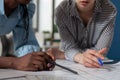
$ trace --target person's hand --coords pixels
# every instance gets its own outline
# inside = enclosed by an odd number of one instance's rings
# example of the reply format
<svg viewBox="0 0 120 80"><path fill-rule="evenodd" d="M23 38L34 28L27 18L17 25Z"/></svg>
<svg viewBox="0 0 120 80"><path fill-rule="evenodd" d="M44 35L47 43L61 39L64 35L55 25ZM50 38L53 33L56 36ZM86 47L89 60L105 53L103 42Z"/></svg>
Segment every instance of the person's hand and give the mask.
<svg viewBox="0 0 120 80"><path fill-rule="evenodd" d="M54 68L54 67L51 68L52 65L49 63L49 60L51 60L49 56L42 52L32 52L34 53L30 53L22 57L16 59L16 61L14 61L14 65L13 63L15 69L20 70L29 71L33 71L46 70L50 70Z"/></svg>
<svg viewBox="0 0 120 80"><path fill-rule="evenodd" d="M54 60L58 59L65 59L65 57L64 52L63 52L56 48L51 48L49 49L48 49L46 53L52 58L52 60L56 61Z"/></svg>
<svg viewBox="0 0 120 80"><path fill-rule="evenodd" d="M84 66L93 68L97 68L101 67L101 66L98 61L98 58L103 59L104 59L103 53L104 54L105 53L107 49L105 48L102 49L98 51L92 50L89 49L82 54L79 53L75 55L74 60L74 61L84 65Z"/></svg>

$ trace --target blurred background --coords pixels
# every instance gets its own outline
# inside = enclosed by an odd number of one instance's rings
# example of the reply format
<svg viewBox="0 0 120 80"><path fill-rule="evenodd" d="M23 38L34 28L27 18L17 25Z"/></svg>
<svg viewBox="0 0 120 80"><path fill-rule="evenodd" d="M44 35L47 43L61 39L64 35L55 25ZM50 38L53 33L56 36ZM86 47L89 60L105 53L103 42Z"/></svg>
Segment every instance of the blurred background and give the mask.
<svg viewBox="0 0 120 80"><path fill-rule="evenodd" d="M59 5L61 1L64 1L62 0L33 0L36 5L36 10L35 14L33 18L33 27L36 33L37 38L40 45L43 49L46 49L50 47L57 47L55 48L59 47L59 45L60 39L59 34L57 30L57 28L54 21L54 12L55 8Z"/></svg>
<svg viewBox="0 0 120 80"><path fill-rule="evenodd" d="M36 11L33 18L33 25L32 23L36 36L36 37L42 49L45 50L51 47L58 48L59 48L60 38L59 34L57 30L57 28L54 21L54 14L55 8L64 0L33 0L36 6L36 10L34 11ZM120 5L119 6L120 0L111 0L115 5L117 9L118 13L117 14L115 25L115 30L114 37L111 47L107 56L112 59L120 60L120 32ZM13 52L11 51L13 47L12 46L12 40L10 36L8 34L6 39L6 36L2 36L2 39L0 39L2 42L2 44L0 41L0 53L7 52L11 52L9 53Z"/></svg>

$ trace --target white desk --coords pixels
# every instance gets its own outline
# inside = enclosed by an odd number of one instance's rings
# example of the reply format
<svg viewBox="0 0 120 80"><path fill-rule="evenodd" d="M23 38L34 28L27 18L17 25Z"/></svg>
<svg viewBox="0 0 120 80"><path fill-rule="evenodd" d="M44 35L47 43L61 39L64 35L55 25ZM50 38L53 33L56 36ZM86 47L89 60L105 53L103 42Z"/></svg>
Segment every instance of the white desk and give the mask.
<svg viewBox="0 0 120 80"><path fill-rule="evenodd" d="M79 64L74 63L69 61L63 60L58 60L56 61L57 63L72 69L78 72L80 74L78 75L74 74L66 70L62 69L58 67L54 67L56 68L52 71L48 71L36 72L29 72L23 71L2 69L0 71L0 76L8 77L8 79L0 79L1 80L120 80L120 62L116 64L112 65L105 65L101 68L97 69L99 68L94 69L96 68L87 68ZM11 79L9 78L13 76L13 77L17 77L15 78L11 78Z"/></svg>

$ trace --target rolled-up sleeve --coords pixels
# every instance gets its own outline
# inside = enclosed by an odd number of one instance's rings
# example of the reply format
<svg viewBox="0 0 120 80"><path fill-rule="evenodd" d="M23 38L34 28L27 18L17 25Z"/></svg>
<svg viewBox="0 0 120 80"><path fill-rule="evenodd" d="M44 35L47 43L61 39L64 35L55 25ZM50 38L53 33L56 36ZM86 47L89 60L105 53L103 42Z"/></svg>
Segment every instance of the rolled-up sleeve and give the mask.
<svg viewBox="0 0 120 80"><path fill-rule="evenodd" d="M40 50L39 46L30 45L26 45L21 47L15 51L15 55L16 57L20 57L32 52L36 52Z"/></svg>
<svg viewBox="0 0 120 80"><path fill-rule="evenodd" d="M0 0L0 14L4 14L4 0Z"/></svg>
<svg viewBox="0 0 120 80"><path fill-rule="evenodd" d="M74 48L66 51L65 52L65 58L68 60L73 61L74 56L78 53L79 53L79 50Z"/></svg>

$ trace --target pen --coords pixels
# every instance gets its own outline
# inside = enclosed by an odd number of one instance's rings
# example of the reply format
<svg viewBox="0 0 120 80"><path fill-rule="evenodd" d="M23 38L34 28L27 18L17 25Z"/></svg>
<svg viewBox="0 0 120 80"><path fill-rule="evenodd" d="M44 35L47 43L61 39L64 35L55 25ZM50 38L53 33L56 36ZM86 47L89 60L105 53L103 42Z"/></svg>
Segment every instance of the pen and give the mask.
<svg viewBox="0 0 120 80"><path fill-rule="evenodd" d="M103 62L101 58L97 58L99 65L103 66ZM98 55L101 51L99 51L103 49L101 49L98 51Z"/></svg>
<svg viewBox="0 0 120 80"><path fill-rule="evenodd" d="M107 50L107 48L102 48L98 51L98 54L101 54L102 53L103 54L103 53L106 53ZM104 60L102 61L102 59L98 57L97 59L99 64L102 66L103 66L103 64L107 64L107 63L104 63ZM104 58L103 59L104 59Z"/></svg>
<svg viewBox="0 0 120 80"><path fill-rule="evenodd" d="M103 63L101 59L99 57L98 59L98 63L102 66L103 66Z"/></svg>
<svg viewBox="0 0 120 80"><path fill-rule="evenodd" d="M62 68L71 72L75 74L77 74L79 73L73 70L63 66L56 63L57 62L51 61L50 62L50 63Z"/></svg>

